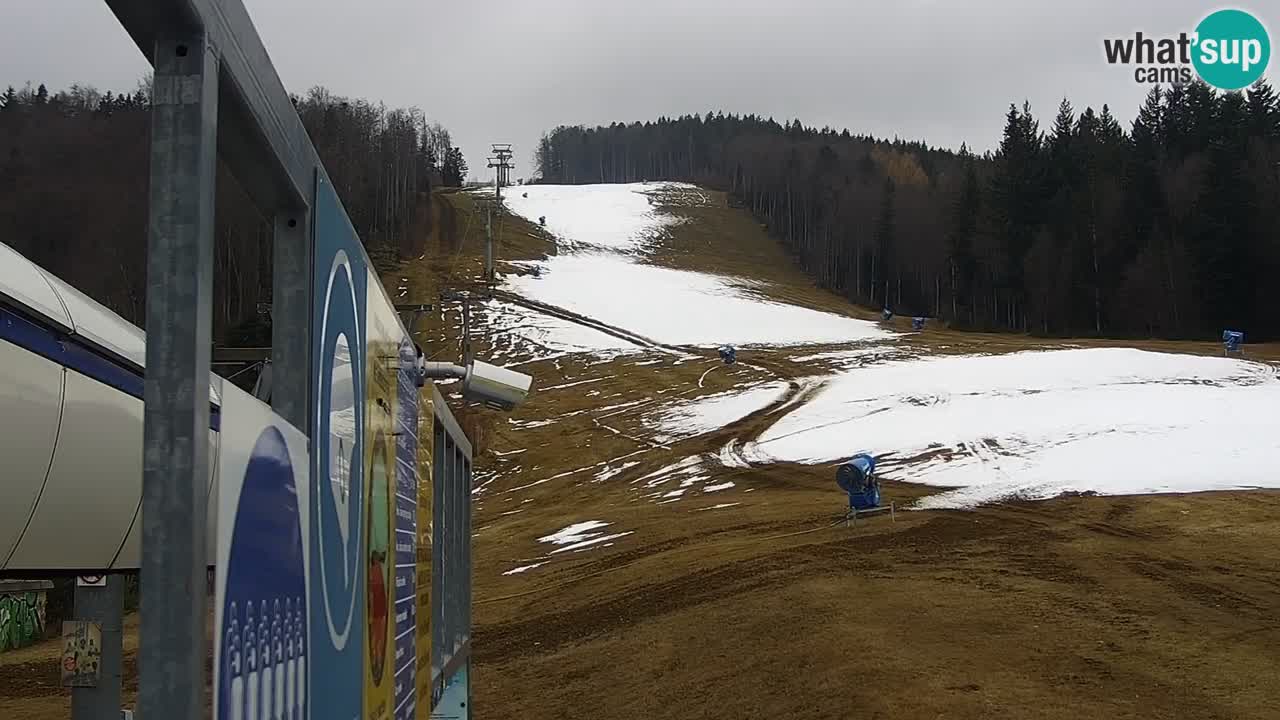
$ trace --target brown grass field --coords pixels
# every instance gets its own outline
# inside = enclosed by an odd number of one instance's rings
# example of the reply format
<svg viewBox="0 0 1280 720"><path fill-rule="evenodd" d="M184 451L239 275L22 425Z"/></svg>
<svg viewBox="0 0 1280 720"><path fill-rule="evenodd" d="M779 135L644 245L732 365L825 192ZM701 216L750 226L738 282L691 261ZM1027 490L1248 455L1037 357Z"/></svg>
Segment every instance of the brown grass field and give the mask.
<svg viewBox="0 0 1280 720"><path fill-rule="evenodd" d="M705 350L690 358L656 349L611 359L574 355L523 363L539 390L514 414L458 410L476 441L473 717L531 720L827 718L1280 718L1280 491L1122 497L1079 496L987 506L973 511L900 511L846 525L831 466L724 464L713 461L730 441L751 439L777 418L780 402L719 430L672 441L655 436L646 419L670 403L758 380L794 380L824 371L823 364L791 362L789 350L742 351L739 364L725 369ZM749 215L729 208L722 193L665 194L655 201L690 220L670 228L653 263L752 278L762 296L865 318L872 314L814 286ZM435 302L443 289L477 288L484 222L472 194L435 195L435 228L427 257L383 278L389 288L406 286L409 302ZM66 698L56 686L56 660L40 647L0 656L0 718L68 718ZM1048 347L1118 345L1220 355L1218 343L1058 341L932 328L898 340L904 353L1003 352ZM700 458L709 483L734 482L734 488L659 505L644 477L688 458ZM518 218L501 217L497 256L520 261L554 252L554 240ZM583 552L552 553L538 538L584 520L604 522L616 539ZM455 307L416 326L427 354L456 359L459 347ZM887 482L882 492L901 507L937 489ZM484 334L484 304L473 312L478 357L500 341ZM1280 362L1280 346L1247 346L1248 357Z"/></svg>

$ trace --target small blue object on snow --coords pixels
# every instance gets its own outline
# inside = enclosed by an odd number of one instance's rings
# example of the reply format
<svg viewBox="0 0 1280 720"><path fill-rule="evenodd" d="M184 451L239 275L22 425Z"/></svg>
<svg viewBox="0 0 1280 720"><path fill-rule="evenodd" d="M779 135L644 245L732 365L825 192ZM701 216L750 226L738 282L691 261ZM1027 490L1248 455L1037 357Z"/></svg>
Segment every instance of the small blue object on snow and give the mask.
<svg viewBox="0 0 1280 720"><path fill-rule="evenodd" d="M1226 353L1239 353L1243 344L1244 334L1239 331L1225 330L1223 333L1223 341Z"/></svg>
<svg viewBox="0 0 1280 720"><path fill-rule="evenodd" d="M914 317L912 320L912 329L915 331L923 331L925 327L925 318L921 317Z"/></svg>
<svg viewBox="0 0 1280 720"><path fill-rule="evenodd" d="M882 321L887 322L891 320L893 316L893 312L887 308L882 309Z"/></svg>
<svg viewBox="0 0 1280 720"><path fill-rule="evenodd" d="M858 454L838 467L836 475L837 484L847 493L850 508L856 510L867 510L879 507L880 502L879 485L875 475L876 462L873 456L866 454Z"/></svg>
<svg viewBox="0 0 1280 720"><path fill-rule="evenodd" d="M718 351L719 355L724 364L729 365L736 363L736 351L734 347L729 345L719 347Z"/></svg>

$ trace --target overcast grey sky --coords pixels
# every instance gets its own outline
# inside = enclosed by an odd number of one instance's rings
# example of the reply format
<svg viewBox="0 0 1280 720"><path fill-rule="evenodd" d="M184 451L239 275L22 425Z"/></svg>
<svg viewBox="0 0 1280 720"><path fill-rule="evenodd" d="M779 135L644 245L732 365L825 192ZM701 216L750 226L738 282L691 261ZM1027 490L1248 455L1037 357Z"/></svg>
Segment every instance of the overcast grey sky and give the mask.
<svg viewBox="0 0 1280 720"><path fill-rule="evenodd" d="M887 137L898 136L956 148L963 140L980 151L997 143L1007 104L1028 99L1046 129L1063 95L1080 108L1108 103L1127 126L1147 89L1133 80L1133 69L1106 65L1102 38L1190 32L1202 16L1222 5L1188 0L966 0L643 0L490 0L484 3L429 0L244 0L287 88L298 93L320 83L336 93L420 108L450 129L477 177L488 177L483 162L491 141L515 144L518 177L530 175L534 144L542 132L558 124L605 124L720 109L766 115ZM101 0L0 0L0 83L44 82L53 90L81 81L106 89L131 89L148 66ZM1274 43L1280 23L1280 5L1255 0L1235 7L1251 11L1268 26ZM1267 75L1275 81L1280 60L1273 59Z"/></svg>

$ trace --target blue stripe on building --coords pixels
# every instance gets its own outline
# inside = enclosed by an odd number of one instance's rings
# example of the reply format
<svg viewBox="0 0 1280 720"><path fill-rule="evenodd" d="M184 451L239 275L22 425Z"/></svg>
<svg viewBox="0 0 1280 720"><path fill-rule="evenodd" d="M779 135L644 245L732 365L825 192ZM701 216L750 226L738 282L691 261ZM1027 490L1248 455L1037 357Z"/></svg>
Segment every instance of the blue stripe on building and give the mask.
<svg viewBox="0 0 1280 720"><path fill-rule="evenodd" d="M9 308L0 306L0 339L47 359L67 369L104 384L139 400L143 398L144 379L142 375L98 351L73 335L69 335L34 322ZM211 403L210 412L210 429L220 431L221 419L220 409Z"/></svg>

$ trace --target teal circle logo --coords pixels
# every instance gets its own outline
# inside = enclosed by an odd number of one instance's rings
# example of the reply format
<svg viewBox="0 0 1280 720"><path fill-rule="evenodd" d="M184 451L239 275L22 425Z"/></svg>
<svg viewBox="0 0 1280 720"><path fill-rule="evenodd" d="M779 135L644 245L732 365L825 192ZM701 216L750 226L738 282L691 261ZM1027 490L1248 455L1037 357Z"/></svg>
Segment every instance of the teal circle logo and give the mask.
<svg viewBox="0 0 1280 720"><path fill-rule="evenodd" d="M1193 65L1201 78L1210 85L1222 90L1237 90L1250 86L1262 76L1269 62L1271 51L1269 35L1261 22L1251 14L1240 10L1227 9L1214 12L1203 19L1196 28L1197 37L1192 54Z"/></svg>

